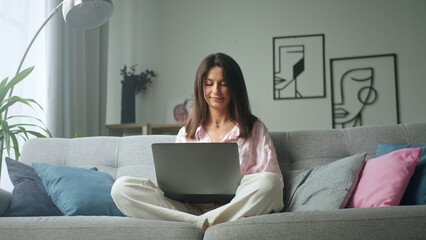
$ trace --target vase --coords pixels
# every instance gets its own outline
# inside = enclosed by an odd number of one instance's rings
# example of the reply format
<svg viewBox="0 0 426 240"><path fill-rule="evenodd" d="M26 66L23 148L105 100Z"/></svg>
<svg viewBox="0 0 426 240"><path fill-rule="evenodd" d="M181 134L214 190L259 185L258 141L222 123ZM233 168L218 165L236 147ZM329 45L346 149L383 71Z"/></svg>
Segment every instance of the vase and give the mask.
<svg viewBox="0 0 426 240"><path fill-rule="evenodd" d="M135 86L132 84L122 84L122 89L121 110L121 123L134 123L135 121Z"/></svg>

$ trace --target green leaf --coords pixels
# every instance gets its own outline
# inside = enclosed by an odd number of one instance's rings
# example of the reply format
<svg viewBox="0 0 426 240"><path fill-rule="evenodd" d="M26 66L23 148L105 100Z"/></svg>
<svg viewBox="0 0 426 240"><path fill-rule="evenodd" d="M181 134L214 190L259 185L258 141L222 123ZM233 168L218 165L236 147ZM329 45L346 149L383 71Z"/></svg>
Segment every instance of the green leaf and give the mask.
<svg viewBox="0 0 426 240"><path fill-rule="evenodd" d="M19 160L20 155L19 150L19 144L17 140L15 135L10 135L13 143L13 146L15 154L15 159L18 160Z"/></svg>
<svg viewBox="0 0 426 240"><path fill-rule="evenodd" d="M6 146L8 156L10 156L10 134L9 127L7 121L2 120L0 125L3 135L3 141Z"/></svg>
<svg viewBox="0 0 426 240"><path fill-rule="evenodd" d="M46 138L46 137L38 132L34 131L25 131L28 133L39 138Z"/></svg>
<svg viewBox="0 0 426 240"><path fill-rule="evenodd" d="M23 127L18 127L18 129L15 129L10 132L14 134L19 134L23 133L25 136L27 141L29 138L27 134L27 133L31 131L34 132L34 130L28 130ZM39 126L34 126L44 131L43 132L47 134L45 135L41 133L39 133L43 138L47 137L51 137L51 136L50 132L46 129Z"/></svg>
<svg viewBox="0 0 426 240"><path fill-rule="evenodd" d="M44 125L43 121L36 117L27 115L15 115L11 116L8 116L6 120L8 120L16 118L27 118L35 120L39 122Z"/></svg>
<svg viewBox="0 0 426 240"><path fill-rule="evenodd" d="M8 108L17 103L21 103L26 105L34 109L30 102L35 103L41 108L33 99L24 99L16 96L12 96L4 101L5 104L1 104L0 113L1 113L5 112Z"/></svg>
<svg viewBox="0 0 426 240"><path fill-rule="evenodd" d="M5 88L6 85L8 80L8 77L5 78L5 79L0 82L0 96L2 92L4 91L6 92L5 96L6 95L8 90L6 89ZM1 102L3 100L1 99L0 99Z"/></svg>
<svg viewBox="0 0 426 240"><path fill-rule="evenodd" d="M7 84L8 78L5 78L4 80L0 82L0 103L2 103L7 94L8 90L8 89L5 88L6 84ZM4 97L1 97L2 96Z"/></svg>
<svg viewBox="0 0 426 240"><path fill-rule="evenodd" d="M29 139L28 135L25 128L21 127L18 127L24 134L23 138L27 140L28 139Z"/></svg>
<svg viewBox="0 0 426 240"><path fill-rule="evenodd" d="M10 119L17 117L25 117L33 119L40 122L43 125L41 126L34 124L27 123L29 124L19 123L8 126L11 128L15 128L18 127L23 132L27 131L26 130L23 126L25 126L34 127L39 129L43 131L48 137L52 137L51 133L40 119L33 117L29 116L18 115L9 117L7 118Z"/></svg>
<svg viewBox="0 0 426 240"><path fill-rule="evenodd" d="M21 126L29 126L39 128L43 128L35 124L25 123L19 123L17 124L9 125L10 128L13 128Z"/></svg>
<svg viewBox="0 0 426 240"><path fill-rule="evenodd" d="M0 101L2 101L6 96L10 89L17 85L20 82L24 79L33 71L34 67L30 67L26 69L17 74L15 77L2 87L2 91L0 91Z"/></svg>

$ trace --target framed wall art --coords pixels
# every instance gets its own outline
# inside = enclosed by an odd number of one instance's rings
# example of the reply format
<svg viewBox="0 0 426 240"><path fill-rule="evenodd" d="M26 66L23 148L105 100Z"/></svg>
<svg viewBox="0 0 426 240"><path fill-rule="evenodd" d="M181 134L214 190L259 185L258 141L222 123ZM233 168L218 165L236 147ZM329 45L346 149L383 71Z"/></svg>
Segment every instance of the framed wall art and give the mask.
<svg viewBox="0 0 426 240"><path fill-rule="evenodd" d="M385 54L381 55L362 56L330 59L331 89L332 113L332 124L333 128L342 128L368 125L389 124L400 123L399 112L398 87L397 74L397 58L396 54Z"/></svg>
<svg viewBox="0 0 426 240"><path fill-rule="evenodd" d="M273 100L292 99L319 98L326 98L326 92L324 44L324 34L318 34L314 35L291 36L281 37L273 37Z"/></svg>

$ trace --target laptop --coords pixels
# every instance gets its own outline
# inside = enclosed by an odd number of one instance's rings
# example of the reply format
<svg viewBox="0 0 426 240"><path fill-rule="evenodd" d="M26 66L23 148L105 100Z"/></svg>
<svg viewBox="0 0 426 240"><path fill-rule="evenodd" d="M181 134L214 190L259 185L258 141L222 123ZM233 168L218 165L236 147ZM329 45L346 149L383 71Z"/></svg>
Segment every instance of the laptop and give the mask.
<svg viewBox="0 0 426 240"><path fill-rule="evenodd" d="M183 202L194 203L212 203L223 204L229 202L235 195L236 190L240 183L241 179L238 148L237 143L153 143L152 148L153 156L158 186L165 194L166 197Z"/></svg>

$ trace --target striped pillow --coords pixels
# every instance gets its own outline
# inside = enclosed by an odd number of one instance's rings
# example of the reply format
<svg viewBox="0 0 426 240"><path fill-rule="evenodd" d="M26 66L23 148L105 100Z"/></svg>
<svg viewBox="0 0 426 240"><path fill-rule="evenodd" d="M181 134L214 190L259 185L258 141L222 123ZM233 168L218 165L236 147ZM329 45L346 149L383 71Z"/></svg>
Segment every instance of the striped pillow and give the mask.
<svg viewBox="0 0 426 240"><path fill-rule="evenodd" d="M290 170L284 172L285 176L285 211L291 212L298 211L327 210L344 208L351 197L352 193L358 182L359 175L364 165L366 152L341 159L328 164L310 169L298 170Z"/></svg>

